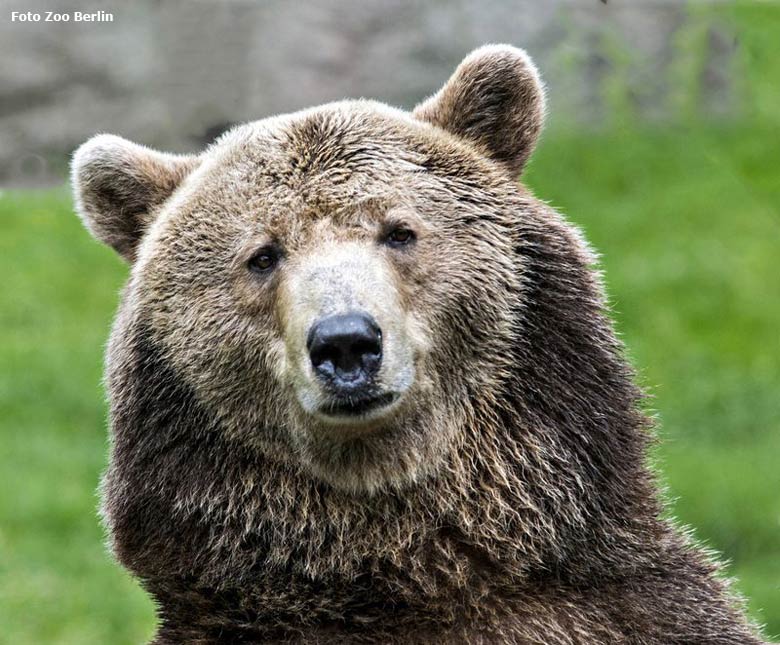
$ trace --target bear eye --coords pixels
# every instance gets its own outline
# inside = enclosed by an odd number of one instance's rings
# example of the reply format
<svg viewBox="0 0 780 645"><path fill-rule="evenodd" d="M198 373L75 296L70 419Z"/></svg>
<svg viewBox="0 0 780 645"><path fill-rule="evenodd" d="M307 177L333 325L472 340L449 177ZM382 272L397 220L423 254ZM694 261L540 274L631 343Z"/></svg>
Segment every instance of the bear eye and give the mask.
<svg viewBox="0 0 780 645"><path fill-rule="evenodd" d="M268 246L260 249L254 253L248 262L248 268L255 273L267 273L275 267L280 258L280 253L276 248Z"/></svg>
<svg viewBox="0 0 780 645"><path fill-rule="evenodd" d="M386 239L388 244L393 247L398 247L407 245L415 240L415 234L411 229L404 227L396 227L388 234Z"/></svg>

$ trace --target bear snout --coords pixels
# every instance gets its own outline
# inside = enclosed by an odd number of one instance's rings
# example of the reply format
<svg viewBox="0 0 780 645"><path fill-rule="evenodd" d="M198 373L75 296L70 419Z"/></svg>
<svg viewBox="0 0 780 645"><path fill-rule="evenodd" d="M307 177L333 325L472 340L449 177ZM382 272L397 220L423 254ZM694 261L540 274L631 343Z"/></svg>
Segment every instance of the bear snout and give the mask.
<svg viewBox="0 0 780 645"><path fill-rule="evenodd" d="M374 318L365 312L354 311L344 314L327 316L315 322L308 333L307 346L313 370L319 380L324 383L336 396L359 396L369 389L382 361L382 332Z"/></svg>

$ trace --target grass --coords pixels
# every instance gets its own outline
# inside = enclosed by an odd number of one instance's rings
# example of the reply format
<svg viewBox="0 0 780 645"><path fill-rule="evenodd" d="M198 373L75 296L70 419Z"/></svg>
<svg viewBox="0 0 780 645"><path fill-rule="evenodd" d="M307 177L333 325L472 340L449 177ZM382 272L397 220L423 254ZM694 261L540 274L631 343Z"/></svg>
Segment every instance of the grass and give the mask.
<svg viewBox="0 0 780 645"><path fill-rule="evenodd" d="M103 547L104 538L96 515L96 485L106 457L105 410L101 385L101 354L125 269L109 250L91 242L73 215L66 191L7 194L0 198L0 256L5 279L0 290L0 327L3 339L0 354L0 498L0 643L139 643L153 630L153 608L135 582L112 564Z"/></svg>

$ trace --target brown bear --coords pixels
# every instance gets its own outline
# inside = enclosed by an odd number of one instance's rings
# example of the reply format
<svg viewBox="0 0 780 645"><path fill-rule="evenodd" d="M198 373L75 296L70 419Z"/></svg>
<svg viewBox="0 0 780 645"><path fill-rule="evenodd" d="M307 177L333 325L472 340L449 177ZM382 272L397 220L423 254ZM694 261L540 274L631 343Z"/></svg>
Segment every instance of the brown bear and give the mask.
<svg viewBox="0 0 780 645"><path fill-rule="evenodd" d="M545 106L539 75L525 53L510 46L487 46L469 55L439 92L409 113L366 100L340 102L235 127L198 156L169 156L106 134L86 142L73 157L73 181L78 211L92 233L123 256L132 266L107 353L112 435L110 463L103 484L103 513L117 558L154 597L160 614L156 643L329 643L742 644L762 642L712 560L667 519L646 456L652 426L608 316L594 256L575 228L516 181L542 129Z"/></svg>

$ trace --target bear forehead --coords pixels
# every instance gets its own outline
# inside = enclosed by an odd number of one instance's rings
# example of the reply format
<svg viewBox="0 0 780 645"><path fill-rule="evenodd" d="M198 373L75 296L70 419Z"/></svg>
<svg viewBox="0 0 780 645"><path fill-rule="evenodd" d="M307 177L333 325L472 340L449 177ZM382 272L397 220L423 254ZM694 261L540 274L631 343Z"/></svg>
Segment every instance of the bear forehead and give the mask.
<svg viewBox="0 0 780 645"><path fill-rule="evenodd" d="M449 188L453 190L497 187L506 181L506 176L471 145L430 124L419 121L410 114L373 101L360 100L334 103L291 114L269 118L240 126L223 135L204 155L203 181L211 186L215 196L235 195L293 199L308 202L387 196L413 192L415 188Z"/></svg>
<svg viewBox="0 0 780 645"><path fill-rule="evenodd" d="M294 245L307 243L317 221L326 218L336 224L374 226L383 219L414 220L420 225L419 214L437 221L470 220L496 208L508 194L516 193L518 186L509 175L470 144L437 127L417 120L410 114L376 102L361 100L341 102L241 125L225 134L203 153L201 166L186 180L176 196L169 201L153 226L143 247L163 246L189 247L188 256L201 246L200 239L211 252L233 245L236 238L264 234Z"/></svg>

